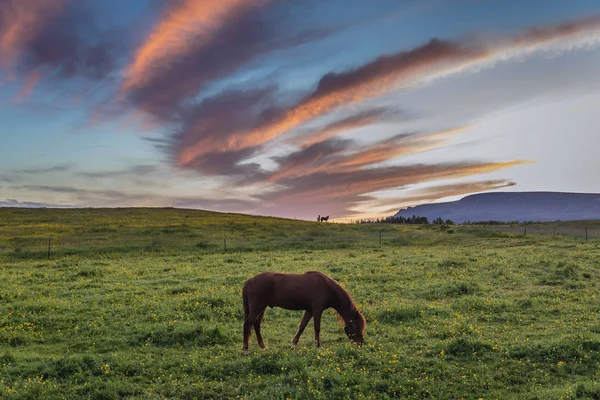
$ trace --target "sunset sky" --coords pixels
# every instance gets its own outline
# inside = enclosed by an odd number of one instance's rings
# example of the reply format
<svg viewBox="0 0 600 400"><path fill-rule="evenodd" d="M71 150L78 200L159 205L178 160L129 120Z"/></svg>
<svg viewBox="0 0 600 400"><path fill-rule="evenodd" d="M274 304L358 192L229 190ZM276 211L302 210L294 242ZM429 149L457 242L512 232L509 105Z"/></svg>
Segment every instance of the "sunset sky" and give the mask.
<svg viewBox="0 0 600 400"><path fill-rule="evenodd" d="M183 207L310 219L322 214L338 220L389 215L408 205L457 199L469 194L491 191L531 191L600 192L600 0L589 0L0 0L0 206L123 207L136 206Z"/></svg>

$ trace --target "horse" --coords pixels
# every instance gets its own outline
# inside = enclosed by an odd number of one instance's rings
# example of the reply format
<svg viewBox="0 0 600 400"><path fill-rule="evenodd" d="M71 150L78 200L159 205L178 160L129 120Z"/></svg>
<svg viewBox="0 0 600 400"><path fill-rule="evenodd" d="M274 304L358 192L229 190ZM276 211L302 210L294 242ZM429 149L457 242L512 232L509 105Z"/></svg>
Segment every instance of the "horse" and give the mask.
<svg viewBox="0 0 600 400"><path fill-rule="evenodd" d="M333 279L326 274L316 271L309 271L303 274L289 274L270 272L264 272L246 281L242 291L244 315L243 334L243 351L248 355L248 347L252 326L254 328L259 346L263 349L268 349L263 340L261 333L261 325L267 306L271 308L276 307L292 310L305 310L304 315L298 326L298 330L292 340L292 348L296 347L300 337L311 318L314 318L315 343L317 347L321 349L320 332L321 317L324 310L331 308L337 311L339 319L344 322L344 330L348 338L359 345L364 344L364 336L366 328L366 320L357 308L350 294Z"/></svg>
<svg viewBox="0 0 600 400"><path fill-rule="evenodd" d="M329 218L329 214L328 216L322 217L321 217L320 221L321 219L321 223L323 221L327 222Z"/></svg>
<svg viewBox="0 0 600 400"><path fill-rule="evenodd" d="M321 217L322 216L318 215L317 220L317 222L320 222L321 221Z"/></svg>

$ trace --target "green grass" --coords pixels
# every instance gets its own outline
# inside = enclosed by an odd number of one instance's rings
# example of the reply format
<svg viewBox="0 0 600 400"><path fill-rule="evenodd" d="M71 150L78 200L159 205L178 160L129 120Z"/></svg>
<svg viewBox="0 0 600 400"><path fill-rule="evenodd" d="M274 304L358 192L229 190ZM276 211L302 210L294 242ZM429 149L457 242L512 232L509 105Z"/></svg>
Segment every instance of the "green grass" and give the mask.
<svg viewBox="0 0 600 400"><path fill-rule="evenodd" d="M600 242L502 233L490 235L465 227L454 227L452 234L430 227L319 224L310 222L171 209L71 210L28 210L0 209L0 344L0 398L110 399L115 398L233 398L256 399L285 398L450 398L521 399L600 398L600 300L597 287L600 276ZM368 321L367 344L358 349L345 338L334 314L326 312L322 325L323 350L314 348L310 323L295 351L288 348L302 313L269 308L262 328L270 351L261 351L253 340L251 356L243 356L241 288L245 279L265 270L292 272L319 270L331 275L350 291ZM58 243L78 239L78 243L56 249L48 261L42 246L25 246L50 237ZM225 234L233 241L264 242L274 245L238 245L225 252L219 244ZM386 230L382 247L376 240L335 240L376 237L380 229ZM142 245L158 239L162 246ZM315 238L291 244L296 238Z"/></svg>

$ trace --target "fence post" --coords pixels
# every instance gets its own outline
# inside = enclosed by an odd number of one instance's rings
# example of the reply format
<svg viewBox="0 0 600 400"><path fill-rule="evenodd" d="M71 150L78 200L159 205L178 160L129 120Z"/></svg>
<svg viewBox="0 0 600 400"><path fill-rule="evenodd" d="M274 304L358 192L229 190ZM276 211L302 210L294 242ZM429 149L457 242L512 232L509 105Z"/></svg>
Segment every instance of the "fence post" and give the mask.
<svg viewBox="0 0 600 400"><path fill-rule="evenodd" d="M49 238L48 241L48 245L47 258L50 259L51 243L51 238Z"/></svg>
<svg viewBox="0 0 600 400"><path fill-rule="evenodd" d="M223 238L224 242L224 250L226 253L227 249L226 242L226 238Z"/></svg>
<svg viewBox="0 0 600 400"><path fill-rule="evenodd" d="M524 231L524 236L526 236L527 232L527 227L525 224Z"/></svg>
<svg viewBox="0 0 600 400"><path fill-rule="evenodd" d="M586 226L585 231L585 237L587 243L588 241L588 229Z"/></svg>

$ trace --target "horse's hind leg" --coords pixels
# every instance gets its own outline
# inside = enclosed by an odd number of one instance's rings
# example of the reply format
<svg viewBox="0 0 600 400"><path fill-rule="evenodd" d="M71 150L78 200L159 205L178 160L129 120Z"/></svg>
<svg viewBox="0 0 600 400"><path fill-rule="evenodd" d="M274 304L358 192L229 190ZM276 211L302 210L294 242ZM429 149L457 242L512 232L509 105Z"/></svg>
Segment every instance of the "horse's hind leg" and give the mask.
<svg viewBox="0 0 600 400"><path fill-rule="evenodd" d="M254 323L254 327L257 339L258 345L263 349L268 349L266 345L264 343L261 333L261 325L266 309L266 307L259 315L255 322Z"/></svg>
<svg viewBox="0 0 600 400"><path fill-rule="evenodd" d="M300 337L308 323L312 317L312 311L306 310L308 311L305 311L304 315L300 323L299 323L297 332L292 341L292 347L295 348L298 342Z"/></svg>

